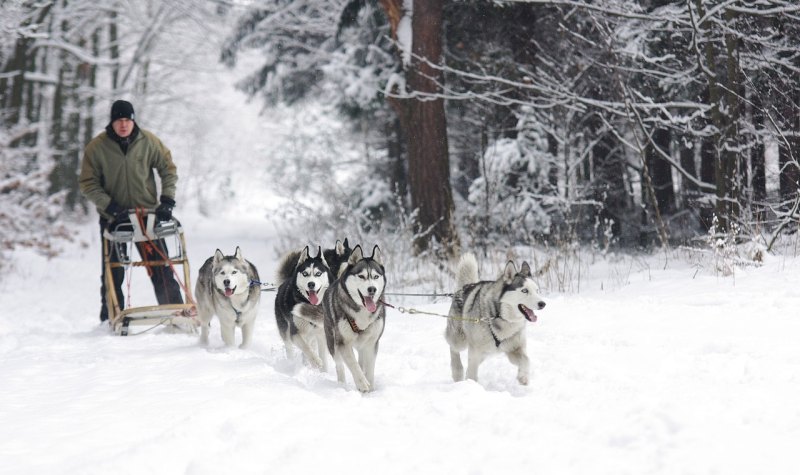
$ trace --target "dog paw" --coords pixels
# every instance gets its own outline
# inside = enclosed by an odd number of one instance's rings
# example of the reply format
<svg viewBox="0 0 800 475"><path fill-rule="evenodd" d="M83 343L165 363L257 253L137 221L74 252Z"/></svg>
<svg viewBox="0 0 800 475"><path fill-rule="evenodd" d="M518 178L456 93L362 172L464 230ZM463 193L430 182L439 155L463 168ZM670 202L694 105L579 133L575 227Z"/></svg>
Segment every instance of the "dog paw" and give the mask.
<svg viewBox="0 0 800 475"><path fill-rule="evenodd" d="M313 355L309 358L311 364L314 368L318 370L323 371L325 370L325 365L323 361L318 357L314 355Z"/></svg>
<svg viewBox="0 0 800 475"><path fill-rule="evenodd" d="M368 381L367 382L366 378L356 381L356 385L359 391L363 393L365 393L370 392L372 388L371 387Z"/></svg>
<svg viewBox="0 0 800 475"><path fill-rule="evenodd" d="M518 379L518 382L522 385L528 385L529 381L529 379L527 375L519 375L517 379Z"/></svg>
<svg viewBox="0 0 800 475"><path fill-rule="evenodd" d="M232 348L235 346L235 341L231 339L228 339L222 338L223 343L225 347Z"/></svg>

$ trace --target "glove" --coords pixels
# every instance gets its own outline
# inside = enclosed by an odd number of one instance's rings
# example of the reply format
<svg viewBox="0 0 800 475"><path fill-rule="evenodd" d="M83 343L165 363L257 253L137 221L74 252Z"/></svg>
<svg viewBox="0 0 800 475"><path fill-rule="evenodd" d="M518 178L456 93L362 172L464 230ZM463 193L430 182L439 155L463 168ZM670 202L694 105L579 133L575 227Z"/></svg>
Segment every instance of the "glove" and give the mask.
<svg viewBox="0 0 800 475"><path fill-rule="evenodd" d="M165 221L169 221L172 217L172 211L176 203L174 199L161 195L160 200L161 204L157 207L155 211L156 217L159 222Z"/></svg>
<svg viewBox="0 0 800 475"><path fill-rule="evenodd" d="M104 211L107 214L112 216L110 222L121 222L129 219L128 210L124 208L115 202L111 201Z"/></svg>

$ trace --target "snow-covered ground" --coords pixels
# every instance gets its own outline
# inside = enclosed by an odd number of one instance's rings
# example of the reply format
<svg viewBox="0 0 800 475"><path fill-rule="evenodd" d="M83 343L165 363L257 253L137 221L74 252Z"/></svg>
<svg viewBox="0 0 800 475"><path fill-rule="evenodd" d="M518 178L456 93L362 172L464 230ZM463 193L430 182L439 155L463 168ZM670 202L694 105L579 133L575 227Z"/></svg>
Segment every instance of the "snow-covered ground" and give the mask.
<svg viewBox="0 0 800 475"><path fill-rule="evenodd" d="M362 396L351 383L340 387L331 368L326 374L287 360L274 322L273 293L264 293L251 349L223 349L216 321L209 349L198 345L196 337L153 330L137 336L119 337L98 326L99 242L94 224L84 227L82 241L51 261L23 250L15 253L0 286L0 472L11 474L274 474L278 473L383 474L433 473L438 474L797 474L800 433L800 318L800 259L770 256L763 267L739 270L733 279L671 260L664 270L662 260L624 276L624 285L607 286L611 267L601 262L581 277L581 293L568 295L548 291L548 306L528 329L532 374L530 386L520 387L510 362L498 355L481 367L480 382L451 382L443 318L390 312L376 367L376 391ZM272 279L277 261L270 224L262 220L208 221L193 215L184 219L193 280L200 265L217 248L230 255L238 244L266 280ZM405 300L402 305L445 314L449 301ZM135 299L148 300L152 291L145 285Z"/></svg>

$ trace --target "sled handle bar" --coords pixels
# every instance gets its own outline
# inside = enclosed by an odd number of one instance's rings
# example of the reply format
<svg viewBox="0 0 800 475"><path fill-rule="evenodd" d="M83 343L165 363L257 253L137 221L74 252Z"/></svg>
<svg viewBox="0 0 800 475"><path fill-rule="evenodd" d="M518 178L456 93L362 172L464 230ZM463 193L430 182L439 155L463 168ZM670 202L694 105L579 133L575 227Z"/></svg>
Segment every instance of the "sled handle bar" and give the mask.
<svg viewBox="0 0 800 475"><path fill-rule="evenodd" d="M151 209L139 208L131 211L129 214L130 220L116 224L112 222L103 233L105 239L115 242L136 242L147 241L157 238L162 238L178 234L182 232L182 227L179 221L175 217L171 217L169 221L158 221L155 215L155 210ZM147 211L147 215L143 218L143 223L140 224L137 214L143 211Z"/></svg>

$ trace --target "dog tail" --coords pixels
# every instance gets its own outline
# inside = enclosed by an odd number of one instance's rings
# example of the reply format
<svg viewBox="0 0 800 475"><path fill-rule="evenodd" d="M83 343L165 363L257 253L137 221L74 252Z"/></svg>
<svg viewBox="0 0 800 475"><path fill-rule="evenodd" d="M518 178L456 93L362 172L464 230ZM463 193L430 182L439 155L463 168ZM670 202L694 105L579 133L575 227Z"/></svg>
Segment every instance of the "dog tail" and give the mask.
<svg viewBox="0 0 800 475"><path fill-rule="evenodd" d="M279 263L276 275L276 283L279 285L293 277L295 268L301 255L301 251L291 251L284 256Z"/></svg>
<svg viewBox="0 0 800 475"><path fill-rule="evenodd" d="M471 253L468 253L461 256L457 267L456 276L457 288L460 289L469 284L476 283L479 281L477 261L475 255Z"/></svg>

